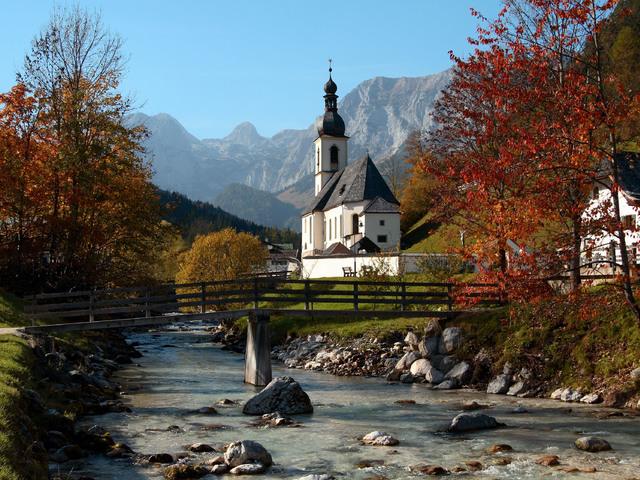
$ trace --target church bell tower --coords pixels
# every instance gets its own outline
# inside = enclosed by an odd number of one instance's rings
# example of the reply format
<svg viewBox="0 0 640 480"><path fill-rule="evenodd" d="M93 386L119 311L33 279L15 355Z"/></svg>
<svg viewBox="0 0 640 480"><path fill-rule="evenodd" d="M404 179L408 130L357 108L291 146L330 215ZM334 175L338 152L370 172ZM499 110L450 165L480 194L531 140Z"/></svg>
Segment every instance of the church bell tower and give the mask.
<svg viewBox="0 0 640 480"><path fill-rule="evenodd" d="M314 155L315 175L315 190L313 194L317 195L334 173L346 167L348 162L347 145L349 137L345 136L345 125L344 121L337 112L337 86L333 81L331 75L332 70L330 66L329 70L330 76L328 82L324 85L325 113L317 123L318 138L314 141L315 149Z"/></svg>

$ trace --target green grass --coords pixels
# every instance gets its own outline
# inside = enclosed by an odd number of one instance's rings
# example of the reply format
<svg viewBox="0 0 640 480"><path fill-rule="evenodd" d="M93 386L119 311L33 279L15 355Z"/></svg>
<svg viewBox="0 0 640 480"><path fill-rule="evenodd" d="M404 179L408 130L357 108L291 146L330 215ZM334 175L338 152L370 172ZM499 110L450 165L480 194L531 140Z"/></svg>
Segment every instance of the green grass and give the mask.
<svg viewBox="0 0 640 480"><path fill-rule="evenodd" d="M35 457L31 449L34 438L25 432L25 428L30 422L25 423L25 416L29 414L28 405L24 396L24 388L34 387L31 373L33 369L33 355L30 347L25 340L12 335L1 335L0 340L0 480L7 480L12 479L20 480L43 479L47 478L46 458Z"/></svg>
<svg viewBox="0 0 640 480"><path fill-rule="evenodd" d="M460 247L460 235L459 228L454 225L441 225L431 222L428 215L427 215L413 226L410 230L403 234L402 239L403 251L411 253L446 253L453 248Z"/></svg>
<svg viewBox="0 0 640 480"><path fill-rule="evenodd" d="M23 314L24 300L9 293L0 288L0 327L11 328L24 326L28 324Z"/></svg>
<svg viewBox="0 0 640 480"><path fill-rule="evenodd" d="M376 338L383 340L390 338L396 332L405 333L411 329L423 329L429 323L429 319L419 318L384 319L368 318L345 318L341 317L325 318L271 317L270 326L272 345L280 343L290 335L304 337L308 335L321 333L332 338L337 342L347 342L352 339L361 337Z"/></svg>
<svg viewBox="0 0 640 480"><path fill-rule="evenodd" d="M25 416L29 414L27 402L24 395L24 389L33 387L34 381L32 375L34 364L32 349L25 340L12 335L0 335L0 480L34 480L47 478L46 458L37 457L31 448L34 438L30 436L28 425L25 421ZM0 327L13 327L25 325L25 320L22 311L22 300L0 289Z"/></svg>

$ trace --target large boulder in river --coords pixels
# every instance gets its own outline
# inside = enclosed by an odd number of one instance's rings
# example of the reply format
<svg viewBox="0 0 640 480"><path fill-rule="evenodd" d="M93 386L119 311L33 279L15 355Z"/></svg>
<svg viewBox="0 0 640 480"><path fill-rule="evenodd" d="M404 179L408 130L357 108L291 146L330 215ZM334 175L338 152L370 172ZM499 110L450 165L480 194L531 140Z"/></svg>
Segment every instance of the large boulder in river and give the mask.
<svg viewBox="0 0 640 480"><path fill-rule="evenodd" d="M463 432L486 429L493 429L504 426L504 424L499 422L493 417L483 414L477 413L473 414L463 413L456 416L452 421L450 425L447 429L447 431L456 433Z"/></svg>
<svg viewBox="0 0 640 480"><path fill-rule="evenodd" d="M473 371L471 367L468 363L464 362L460 362L447 372L445 376L445 380L451 380L455 381L459 385L463 385L470 381L473 375Z"/></svg>
<svg viewBox="0 0 640 480"><path fill-rule="evenodd" d="M511 375L507 374L500 374L495 379L490 382L487 388L487 393L492 394L503 394L507 393L512 383L512 379Z"/></svg>
<svg viewBox="0 0 640 480"><path fill-rule="evenodd" d="M230 444L224 454L224 462L232 468L240 465L252 463L259 463L268 468L272 463L272 457L264 447L260 443L249 440L243 440Z"/></svg>
<svg viewBox="0 0 640 480"><path fill-rule="evenodd" d="M415 376L424 376L426 381L433 384L437 384L441 383L444 379L444 374L437 369L431 365L429 361L425 359L419 359L411 365L410 372Z"/></svg>
<svg viewBox="0 0 640 480"><path fill-rule="evenodd" d="M574 445L579 449L584 451L593 452L597 452L611 450L612 448L608 441L599 437L591 436L586 437L582 437L575 440Z"/></svg>
<svg viewBox="0 0 640 480"><path fill-rule="evenodd" d="M313 412L313 407L307 394L303 391L301 387L292 377L285 376L273 379L260 393L248 400L243 409L243 414L254 415L262 415L268 413L278 412L289 415L294 414L309 413Z"/></svg>

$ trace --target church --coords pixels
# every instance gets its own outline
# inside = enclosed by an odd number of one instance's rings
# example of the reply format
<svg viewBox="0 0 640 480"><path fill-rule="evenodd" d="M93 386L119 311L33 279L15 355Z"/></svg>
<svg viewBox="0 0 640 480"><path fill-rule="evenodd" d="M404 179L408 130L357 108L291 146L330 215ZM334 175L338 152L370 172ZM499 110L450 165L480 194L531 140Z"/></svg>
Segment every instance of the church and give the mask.
<svg viewBox="0 0 640 480"><path fill-rule="evenodd" d="M393 251L398 249L400 240L400 214L398 201L368 154L349 164L348 157L348 138L345 134L345 122L338 113L336 92L337 86L332 79L330 67L328 81L324 86L325 113L317 123L318 136L314 141L315 198L302 213L302 260L342 257L344 264L346 255L369 254L381 251Z"/></svg>

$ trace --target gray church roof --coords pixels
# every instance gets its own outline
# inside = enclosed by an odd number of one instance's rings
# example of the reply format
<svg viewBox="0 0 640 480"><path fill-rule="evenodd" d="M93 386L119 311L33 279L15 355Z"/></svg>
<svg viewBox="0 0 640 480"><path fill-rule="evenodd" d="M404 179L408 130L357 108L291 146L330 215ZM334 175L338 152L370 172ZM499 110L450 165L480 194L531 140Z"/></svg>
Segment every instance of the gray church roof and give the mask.
<svg viewBox="0 0 640 480"><path fill-rule="evenodd" d="M400 205L398 201L393 194L382 176L368 154L367 154L333 175L302 214L306 215L314 211L325 211L341 204L375 200L379 197L390 204Z"/></svg>
<svg viewBox="0 0 640 480"><path fill-rule="evenodd" d="M362 213L400 213L397 205L389 202L382 197L378 196L365 207Z"/></svg>

